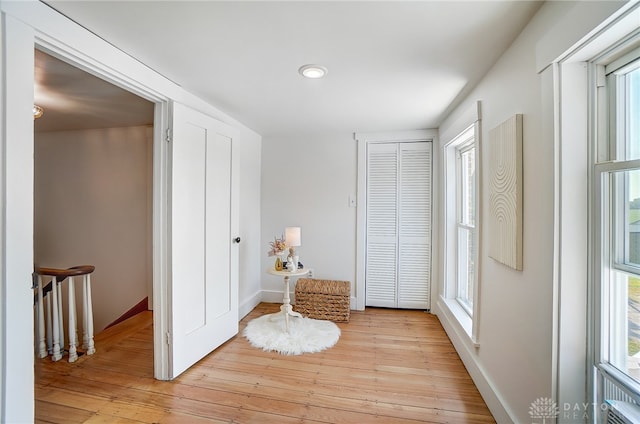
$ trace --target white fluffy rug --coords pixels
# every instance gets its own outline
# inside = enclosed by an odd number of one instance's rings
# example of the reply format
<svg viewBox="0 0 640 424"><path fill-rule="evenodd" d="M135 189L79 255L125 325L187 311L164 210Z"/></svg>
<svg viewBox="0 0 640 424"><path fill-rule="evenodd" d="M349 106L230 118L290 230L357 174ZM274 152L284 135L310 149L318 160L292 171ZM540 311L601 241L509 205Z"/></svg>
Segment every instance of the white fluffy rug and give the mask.
<svg viewBox="0 0 640 424"><path fill-rule="evenodd" d="M335 345L339 338L341 333L337 325L331 321L319 320L307 318L289 317L289 333L286 333L285 328L284 315L269 314L254 319L248 323L244 331L244 335L254 347L261 348L266 351L275 351L287 355L298 355L304 353L310 353L322 351Z"/></svg>

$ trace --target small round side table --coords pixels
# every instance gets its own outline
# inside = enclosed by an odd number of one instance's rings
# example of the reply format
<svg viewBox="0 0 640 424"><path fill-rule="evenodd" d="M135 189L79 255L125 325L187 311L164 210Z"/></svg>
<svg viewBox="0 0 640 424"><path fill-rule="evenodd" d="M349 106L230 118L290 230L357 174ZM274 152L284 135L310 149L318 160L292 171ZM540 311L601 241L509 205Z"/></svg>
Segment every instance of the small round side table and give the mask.
<svg viewBox="0 0 640 424"><path fill-rule="evenodd" d="M308 274L309 270L305 268L299 269L293 271L283 270L279 271L272 268L267 271L270 274L283 277L284 281L284 292L283 303L280 308L280 312L273 314L275 316L284 315L285 319L285 327L287 334L289 331L289 316L302 317L302 315L297 312L293 311L290 301L289 286L290 277L299 277Z"/></svg>

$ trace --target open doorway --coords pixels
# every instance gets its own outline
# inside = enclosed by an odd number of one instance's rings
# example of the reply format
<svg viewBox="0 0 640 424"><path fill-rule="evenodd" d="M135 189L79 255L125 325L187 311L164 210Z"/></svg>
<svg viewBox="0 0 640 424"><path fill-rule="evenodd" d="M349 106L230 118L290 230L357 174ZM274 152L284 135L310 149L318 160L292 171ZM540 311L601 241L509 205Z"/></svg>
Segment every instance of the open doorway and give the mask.
<svg viewBox="0 0 640 424"><path fill-rule="evenodd" d="M94 329L96 333L129 313L147 305L152 309L153 271L153 174L154 104L36 48L34 102L43 109L43 115L34 121L34 261L39 266L62 268L85 264L94 265L95 271L92 276Z"/></svg>

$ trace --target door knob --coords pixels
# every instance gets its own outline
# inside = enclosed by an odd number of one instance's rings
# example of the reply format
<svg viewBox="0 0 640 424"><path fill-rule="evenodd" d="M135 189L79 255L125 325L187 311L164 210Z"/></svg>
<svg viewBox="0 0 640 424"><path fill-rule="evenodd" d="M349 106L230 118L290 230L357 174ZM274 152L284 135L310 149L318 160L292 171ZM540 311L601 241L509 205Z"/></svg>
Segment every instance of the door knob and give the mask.
<svg viewBox="0 0 640 424"><path fill-rule="evenodd" d="M239 237L237 237L232 240L236 243L240 243L241 242L241 238Z"/></svg>

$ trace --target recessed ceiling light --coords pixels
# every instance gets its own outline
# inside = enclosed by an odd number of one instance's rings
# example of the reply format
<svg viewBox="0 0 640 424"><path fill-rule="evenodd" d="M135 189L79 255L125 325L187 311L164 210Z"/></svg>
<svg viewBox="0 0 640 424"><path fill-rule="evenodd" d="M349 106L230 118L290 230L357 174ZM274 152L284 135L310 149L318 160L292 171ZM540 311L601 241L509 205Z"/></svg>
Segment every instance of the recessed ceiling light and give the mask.
<svg viewBox="0 0 640 424"><path fill-rule="evenodd" d="M311 64L300 67L298 71L301 75L307 78L315 79L324 77L328 72L327 68L323 66L319 65Z"/></svg>

